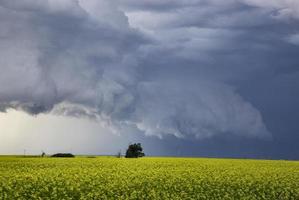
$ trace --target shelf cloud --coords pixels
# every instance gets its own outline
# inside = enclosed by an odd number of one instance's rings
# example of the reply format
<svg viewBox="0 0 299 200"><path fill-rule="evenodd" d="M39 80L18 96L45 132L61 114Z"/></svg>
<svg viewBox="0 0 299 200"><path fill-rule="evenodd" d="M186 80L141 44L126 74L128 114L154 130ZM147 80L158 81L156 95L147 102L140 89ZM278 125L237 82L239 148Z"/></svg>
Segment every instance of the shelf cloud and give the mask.
<svg viewBox="0 0 299 200"><path fill-rule="evenodd" d="M221 0L205 1L136 1L132 0L120 1L88 0L25 0L21 2L14 0L0 0L0 111L5 112L9 109L21 110L31 114L48 113L76 117L86 117L96 121L120 133L129 127L147 135L153 135L162 138L166 135L172 135L181 138L192 138L203 139L227 135L263 139L271 137L260 110L243 95L242 88L244 81L254 81L255 74L268 75L273 71L283 71L282 66L268 58L281 54L281 60L289 64L289 70L294 70L293 64L299 60L288 56L297 51L297 34L292 25L298 24L298 4L294 1L277 1L231 0L224 4ZM283 54L284 49L288 49L289 55Z"/></svg>

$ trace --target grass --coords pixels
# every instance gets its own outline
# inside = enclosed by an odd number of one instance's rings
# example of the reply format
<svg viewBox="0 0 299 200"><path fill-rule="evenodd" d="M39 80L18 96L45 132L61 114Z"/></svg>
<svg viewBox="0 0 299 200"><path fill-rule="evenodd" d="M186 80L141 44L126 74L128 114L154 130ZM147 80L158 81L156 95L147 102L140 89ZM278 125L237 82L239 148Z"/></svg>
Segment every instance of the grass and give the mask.
<svg viewBox="0 0 299 200"><path fill-rule="evenodd" d="M89 158L85 157L69 158L35 158L9 157L0 157L0 199L70 199L210 199L261 199L278 200L282 199L291 200L299 200L299 161L245 160L237 159L212 159L190 158L158 158L122 159L110 157L103 157Z"/></svg>

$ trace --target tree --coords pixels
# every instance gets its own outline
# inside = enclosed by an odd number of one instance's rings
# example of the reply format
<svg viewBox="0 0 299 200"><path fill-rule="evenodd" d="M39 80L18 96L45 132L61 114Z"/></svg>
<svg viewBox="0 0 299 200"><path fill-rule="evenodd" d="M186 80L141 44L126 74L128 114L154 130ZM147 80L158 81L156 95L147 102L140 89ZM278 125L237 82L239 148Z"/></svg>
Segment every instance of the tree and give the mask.
<svg viewBox="0 0 299 200"><path fill-rule="evenodd" d="M136 158L145 156L146 155L142 152L143 150L143 148L142 148L140 143L133 143L135 144L130 144L126 152L126 153L125 157L128 158Z"/></svg>

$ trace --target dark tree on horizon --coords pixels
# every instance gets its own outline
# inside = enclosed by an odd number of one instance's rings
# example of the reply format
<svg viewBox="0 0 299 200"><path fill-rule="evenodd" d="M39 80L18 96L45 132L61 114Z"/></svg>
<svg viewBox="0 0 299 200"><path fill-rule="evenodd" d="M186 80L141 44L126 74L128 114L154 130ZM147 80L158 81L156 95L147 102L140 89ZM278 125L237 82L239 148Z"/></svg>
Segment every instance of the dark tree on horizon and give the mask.
<svg viewBox="0 0 299 200"><path fill-rule="evenodd" d="M135 144L130 144L126 152L126 153L125 157L128 158L136 158L145 156L146 155L142 152L143 150L143 148L142 148L140 143L133 143Z"/></svg>

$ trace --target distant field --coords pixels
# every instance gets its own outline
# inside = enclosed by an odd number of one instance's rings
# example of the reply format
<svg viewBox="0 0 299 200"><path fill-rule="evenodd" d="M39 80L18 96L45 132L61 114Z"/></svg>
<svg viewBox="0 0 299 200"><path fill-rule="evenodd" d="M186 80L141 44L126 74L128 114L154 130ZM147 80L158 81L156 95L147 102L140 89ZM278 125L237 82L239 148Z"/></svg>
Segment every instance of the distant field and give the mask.
<svg viewBox="0 0 299 200"><path fill-rule="evenodd" d="M87 158L83 157L73 158L32 158L10 157L0 157L0 199L14 200L19 199L91 199L210 199L240 199L299 200L299 162L291 161L275 161L220 159L176 158L159 158L123 159L108 157Z"/></svg>

